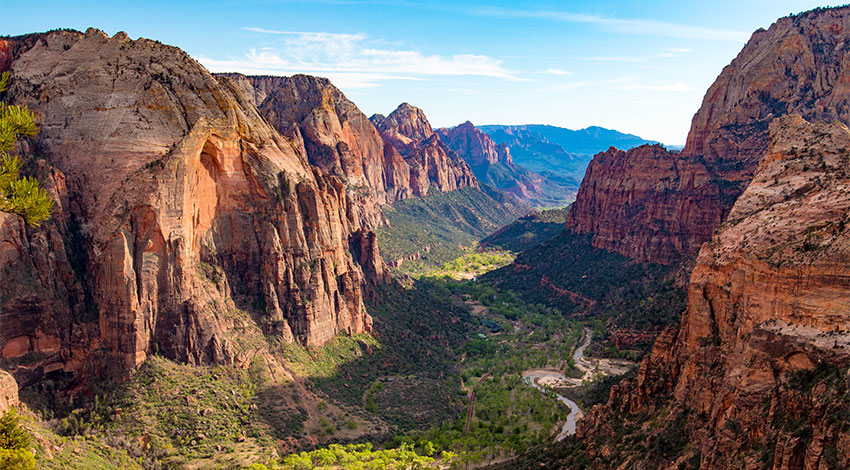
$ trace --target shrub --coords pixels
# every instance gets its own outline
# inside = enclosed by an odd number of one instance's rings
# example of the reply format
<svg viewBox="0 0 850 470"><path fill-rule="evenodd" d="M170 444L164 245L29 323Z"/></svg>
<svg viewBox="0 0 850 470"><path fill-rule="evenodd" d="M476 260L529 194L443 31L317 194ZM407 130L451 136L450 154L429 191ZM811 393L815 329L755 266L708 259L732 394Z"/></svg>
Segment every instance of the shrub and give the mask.
<svg viewBox="0 0 850 470"><path fill-rule="evenodd" d="M26 431L20 426L16 410L13 409L6 412L0 419L0 470L26 470L35 469L35 459L30 449L30 438Z"/></svg>

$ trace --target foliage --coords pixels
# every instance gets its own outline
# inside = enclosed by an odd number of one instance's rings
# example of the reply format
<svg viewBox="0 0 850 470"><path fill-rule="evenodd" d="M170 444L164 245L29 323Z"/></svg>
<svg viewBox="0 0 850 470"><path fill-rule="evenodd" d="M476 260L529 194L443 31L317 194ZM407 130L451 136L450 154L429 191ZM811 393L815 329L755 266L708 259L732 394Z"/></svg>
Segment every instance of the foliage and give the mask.
<svg viewBox="0 0 850 470"><path fill-rule="evenodd" d="M473 387L476 392L474 414L469 433L465 433L467 400L462 400L457 418L433 427L423 433L410 435L409 439L422 439L433 442L438 449L458 451L464 461L475 462L507 452L521 453L534 446L549 441L570 411L550 394L545 394L523 383L522 371L542 367L566 368L573 346L581 335L582 326L566 319L556 310L540 304L528 304L511 292L499 292L486 283L456 280L445 276L421 279L430 284L437 297L464 298L474 305L478 303L487 308L474 308L478 312L470 320L477 328L470 333L469 340L458 347L462 358L458 365L464 387L458 393L465 398ZM481 380L489 372L489 377Z"/></svg>
<svg viewBox="0 0 850 470"><path fill-rule="evenodd" d="M0 470L22 470L35 469L36 461L30 449L30 438L28 434L20 425L17 412L14 408L7 411L0 419Z"/></svg>
<svg viewBox="0 0 850 470"><path fill-rule="evenodd" d="M635 262L618 254L592 248L588 235L578 235L565 231L552 239L518 255L515 264L530 267L521 271L509 267L490 272L482 277L497 288L512 289L528 301L543 302L568 314L580 315L589 319L595 318L620 327L651 331L656 331L679 320L686 298L684 291L673 284L674 267Z"/></svg>
<svg viewBox="0 0 850 470"><path fill-rule="evenodd" d="M19 175L22 163L19 157L10 153L18 139L35 135L38 130L34 115L24 107L10 105L0 102L0 211L11 212L21 215L31 226L37 226L49 217L53 207L53 203L46 191L40 188L36 179ZM8 88L9 73L5 71L0 77L0 93Z"/></svg>
<svg viewBox="0 0 850 470"><path fill-rule="evenodd" d="M444 263L441 269L433 274L466 275L472 275L477 276L506 265L513 261L514 257L511 253L502 251L491 251L478 252L466 254L450 262Z"/></svg>
<svg viewBox="0 0 850 470"><path fill-rule="evenodd" d="M433 453L433 443L422 443L422 456L416 452L413 445L405 443L396 448L383 450L374 449L371 443L345 445L333 444L326 448L321 448L311 452L303 452L286 456L281 461L281 465L271 467L287 470L319 470L328 469L363 470L372 469L376 470L442 468L440 464L448 464L453 459L444 457L442 462L438 462L432 457L426 454Z"/></svg>
<svg viewBox="0 0 850 470"><path fill-rule="evenodd" d="M380 251L386 260L406 259L418 253L422 258L416 262L405 261L401 268L406 271L411 268L433 268L457 258L476 245L478 240L519 216L520 212L501 203L481 190L474 188L464 188L450 192L432 194L422 198L409 198L384 207L383 212L390 224L377 229Z"/></svg>
<svg viewBox="0 0 850 470"><path fill-rule="evenodd" d="M569 207L545 210L519 218L514 222L500 229L496 232L482 239L480 243L482 247L495 247L514 252L520 252L525 251L553 238L563 231Z"/></svg>

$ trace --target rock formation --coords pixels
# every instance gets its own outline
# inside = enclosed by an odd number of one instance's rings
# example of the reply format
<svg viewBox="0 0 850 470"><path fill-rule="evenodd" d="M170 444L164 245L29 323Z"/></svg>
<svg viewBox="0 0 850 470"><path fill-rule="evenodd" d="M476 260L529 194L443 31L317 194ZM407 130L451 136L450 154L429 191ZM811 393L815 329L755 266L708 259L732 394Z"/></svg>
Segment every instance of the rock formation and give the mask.
<svg viewBox="0 0 850 470"><path fill-rule="evenodd" d="M471 122L468 121L453 128L447 129L438 129L436 132L447 146L467 162L478 180L499 190L511 193L527 203L536 206L552 206L563 205L573 199L575 193L573 188L559 184L531 171L514 164L509 150L506 144L497 144L486 134L475 127Z"/></svg>
<svg viewBox="0 0 850 470"><path fill-rule="evenodd" d="M283 135L304 143L309 162L325 172L340 177L346 184L350 196L363 208L366 223L371 226L381 225L379 204L386 204L412 196L409 166L392 146L385 146L380 135L368 118L327 79L303 75L289 77L253 76L248 77L238 74L220 74L228 76L238 83L253 99L262 115Z"/></svg>
<svg viewBox="0 0 850 470"><path fill-rule="evenodd" d="M433 131L423 111L404 102L388 116L373 115L370 119L380 132L387 145L391 147L401 154L410 167L409 177L410 187L416 196L426 196L431 189L446 192L466 187L479 187L478 181L467 163L445 145Z"/></svg>
<svg viewBox="0 0 850 470"><path fill-rule="evenodd" d="M461 156L473 168L482 166L493 165L500 163L507 166L514 164L506 144L497 144L486 134L477 129L469 120L457 126L447 129L438 129L437 131L442 141Z"/></svg>
<svg viewBox="0 0 850 470"><path fill-rule="evenodd" d="M810 12L780 19L767 30L758 30L736 58L726 67L706 94L702 106L694 117L685 148L680 154L665 154L662 149L641 147L622 154L612 151L599 154L590 165L567 222L568 228L579 233L594 233L593 245L642 260L672 264L678 259L692 257L725 217L750 180L767 148L769 123L775 118L790 113L800 113L805 119L850 121L850 50L843 46L850 40L850 8L836 8ZM627 201L627 209L607 210Z"/></svg>
<svg viewBox="0 0 850 470"><path fill-rule="evenodd" d="M0 370L0 416L2 416L9 408L16 407L19 403L17 382L15 381L14 377L7 372Z"/></svg>
<svg viewBox="0 0 850 470"><path fill-rule="evenodd" d="M847 225L850 208L850 130L841 123L811 124L795 114L776 119L770 126L770 148L755 171L754 177L710 242L701 248L688 290L688 306L678 331L670 329L658 339L649 357L640 366L636 380L614 389L607 407L595 407L579 433L602 440L612 437L611 415L628 416L637 412L659 417L665 394L672 399L664 407L670 415L691 414L691 423L682 427L693 447L671 457L687 456L698 460L702 468L763 468L768 457L774 469L809 468L847 468L850 463L850 432L845 425L850 412L848 371L850 352L850 229ZM632 463L632 468L660 468L640 455ZM594 450L598 457L613 451L620 437ZM677 468L674 459L666 467Z"/></svg>
<svg viewBox="0 0 850 470"><path fill-rule="evenodd" d="M21 152L33 161L40 158L37 168L57 201L56 215L40 229L28 228L18 216L0 214L0 348L4 362L15 361L14 375L25 385L48 373L78 375L112 366L124 369L138 365L152 352L190 363L246 363L259 345L245 343L243 332L252 329L305 345L319 345L341 332L369 332L372 322L362 303L363 269L351 258L350 247L358 246L358 258L372 274L379 274L382 266L371 233L363 227L372 220L352 200L350 188L333 172L309 166L304 140L280 135L252 104L258 100L233 78L213 76L179 49L148 40L130 40L123 32L110 37L92 28L84 34L65 30L4 40L2 61L12 72L13 82L4 100L29 107L37 116L42 130ZM349 167L351 177L371 183L369 169ZM347 152L339 151L340 161L348 165ZM356 136L335 144L356 143Z"/></svg>

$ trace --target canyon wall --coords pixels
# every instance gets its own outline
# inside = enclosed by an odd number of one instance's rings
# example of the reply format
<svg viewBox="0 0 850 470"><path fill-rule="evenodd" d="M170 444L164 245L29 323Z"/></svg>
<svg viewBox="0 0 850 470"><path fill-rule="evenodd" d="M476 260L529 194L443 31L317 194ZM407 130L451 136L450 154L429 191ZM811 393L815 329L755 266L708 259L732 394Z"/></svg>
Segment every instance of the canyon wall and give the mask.
<svg viewBox="0 0 850 470"><path fill-rule="evenodd" d="M635 380L616 386L607 405L594 408L580 427L580 434L601 441L613 437L612 416L665 416L687 414L689 423L680 428L694 445L674 457L697 459L702 468L846 468L850 463L850 432L845 425L850 409L850 383L847 372L850 361L850 215L850 130L841 123L810 123L798 115L787 115L771 123L769 149L755 171L754 177L713 237L701 248L688 290L688 306L678 330L670 329L658 339L649 357L642 362ZM632 456L634 468L677 468L675 458L662 467L646 455ZM618 438L592 450L598 457L615 452Z"/></svg>
<svg viewBox="0 0 850 470"><path fill-rule="evenodd" d="M370 119L385 140L385 145L398 152L410 167L409 175L410 187L416 196L426 196L430 190L446 192L466 187L479 188L479 183L468 164L442 142L438 134L434 132L423 111L404 102L388 116L373 115Z"/></svg>
<svg viewBox="0 0 850 470"><path fill-rule="evenodd" d="M480 182L491 186L501 191L513 194L519 199L532 206L547 207L563 205L574 198L575 191L573 187L557 183L517 165L513 161L510 151L506 144L497 144L485 133L475 127L471 122L468 121L455 127L439 129L435 131L443 142L469 164L476 177Z"/></svg>
<svg viewBox="0 0 850 470"><path fill-rule="evenodd" d="M363 168L337 174L310 165L304 137L280 135L253 105L258 99L233 77L215 77L179 49L146 39L132 40L121 32L111 38L92 28L85 33L61 31L4 40L3 64L12 72L12 84L3 101L28 106L37 116L41 132L20 149L58 203L55 215L40 228L27 227L19 216L0 213L0 349L3 361L24 386L48 374L78 376L103 372L106 367L133 368L154 352L185 362L246 364L261 344L246 343L244 331L258 330L287 342L318 346L340 333L370 332L371 320L364 307L362 287L369 276L383 277L383 265L368 226L377 222L375 214L357 204L346 184L362 176L364 184L375 176ZM350 249L355 247L366 270L353 260Z"/></svg>
<svg viewBox="0 0 850 470"><path fill-rule="evenodd" d="M850 122L850 50L846 46L850 38L850 9L836 8L810 12L780 19L767 30L758 30L736 58L726 67L706 94L701 107L694 117L685 148L681 153L667 152L657 147L641 147L622 153L613 150L597 155L591 163L568 217L567 228L578 233L592 233L594 246L626 255L638 260L670 264L693 257L727 215L733 204L749 182L768 146L768 125L774 118L790 113L800 113L805 119Z"/></svg>

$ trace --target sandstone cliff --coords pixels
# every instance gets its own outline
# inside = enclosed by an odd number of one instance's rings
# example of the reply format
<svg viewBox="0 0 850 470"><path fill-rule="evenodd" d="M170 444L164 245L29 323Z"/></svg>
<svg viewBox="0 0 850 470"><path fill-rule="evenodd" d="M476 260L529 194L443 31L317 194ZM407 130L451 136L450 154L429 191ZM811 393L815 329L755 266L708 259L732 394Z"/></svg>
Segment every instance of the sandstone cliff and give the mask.
<svg viewBox="0 0 850 470"><path fill-rule="evenodd" d="M263 117L253 104L257 99L230 77L214 77L179 49L144 39L133 41L121 32L110 38L93 28L85 33L61 31L4 40L5 61L14 79L4 100L29 107L38 117L42 130L22 152L42 158L39 167L57 201L57 214L40 229L27 228L19 217L0 213L0 352L24 385L48 373L78 375L114 364L120 369L140 364L151 351L192 363L245 363L260 345L246 344L240 331L257 329L286 341L318 346L340 332L369 332L372 322L362 303L363 270L352 258L349 249L356 246L360 260L374 275L383 268L369 231L362 228L371 220L353 201L344 181L330 172L310 166L303 139L281 136ZM351 173L367 182L374 176L362 168Z"/></svg>
<svg viewBox="0 0 850 470"><path fill-rule="evenodd" d="M252 76L248 77L237 74L226 74L242 86L253 99L262 115L282 134L296 140L303 140L309 162L325 172L339 177L345 182L350 196L363 206L366 223L371 226L381 225L380 204L386 204L412 196L409 174L410 167L392 146L386 146L374 126L362 112L325 78L297 75L290 77Z"/></svg>
<svg viewBox="0 0 850 470"><path fill-rule="evenodd" d="M791 114L771 123L769 148L751 182L711 240L701 249L688 289L688 306L677 331L670 329L659 338L649 357L641 364L636 379L614 389L607 407L595 407L580 428L580 434L606 443L592 450L600 460L617 453L622 438L614 439L616 416L626 416L625 421L640 422L639 416L659 416L655 430L674 425L665 416L691 416L676 426L693 445L668 454L663 468L676 468L679 462L692 459L704 468L847 468L850 464L850 432L845 425L850 413L850 384L847 377L850 357L850 229L847 225L850 209L850 175L846 170L850 157L850 130L841 123L813 124ZM628 449L634 468L658 468L659 462Z"/></svg>
<svg viewBox="0 0 850 470"><path fill-rule="evenodd" d="M789 113L799 113L806 119L850 121L850 51L844 46L850 39L850 7L816 11L780 19L767 30L759 30L710 88L693 120L686 147L680 154L666 153L660 148L638 148L622 154L611 151L598 155L588 169L568 219L567 227L578 233L594 233L593 246L618 252L642 261L673 263L682 258L692 257L725 217L750 180L767 147L769 122L776 117ZM616 206L624 207L620 210L608 210Z"/></svg>
<svg viewBox="0 0 850 470"><path fill-rule="evenodd" d="M0 370L0 417L9 409L18 405L18 387L14 378L7 372Z"/></svg>
<svg viewBox="0 0 850 470"><path fill-rule="evenodd" d="M409 177L410 187L415 195L424 196L431 190L446 192L466 187L479 187L479 183L468 164L444 144L434 132L423 111L404 102L388 116L373 115L370 119L380 132L387 145L401 154L410 167Z"/></svg>
<svg viewBox="0 0 850 470"><path fill-rule="evenodd" d="M571 201L575 193L573 188L557 183L517 165L513 161L509 150L506 144L497 144L486 134L475 127L470 121L449 129L438 129L436 132L447 146L467 162L478 180L501 191L512 193L530 205L546 207L563 205Z"/></svg>

